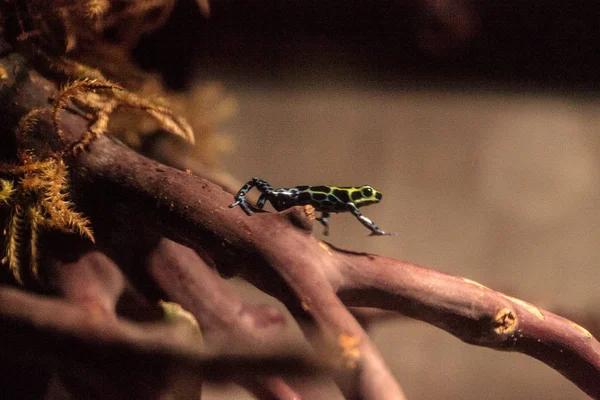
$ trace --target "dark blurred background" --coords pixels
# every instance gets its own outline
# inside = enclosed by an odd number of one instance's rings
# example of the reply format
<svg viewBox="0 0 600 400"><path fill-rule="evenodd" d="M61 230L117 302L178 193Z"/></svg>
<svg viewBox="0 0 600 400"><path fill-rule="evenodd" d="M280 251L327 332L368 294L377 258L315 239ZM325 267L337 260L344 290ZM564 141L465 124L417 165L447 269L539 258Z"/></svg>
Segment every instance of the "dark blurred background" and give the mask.
<svg viewBox="0 0 600 400"><path fill-rule="evenodd" d="M556 2L552 1L413 0L407 1L379 0L331 1L247 1L219 0L211 2L211 18L203 18L197 5L191 0L177 2L176 9L168 24L142 42L137 51L141 63L147 68L162 71L171 85L180 89L196 77L200 67L204 78L231 79L238 82L257 81L293 83L300 79L316 82L331 78L328 73L338 73L353 77L357 84L389 88L443 82L448 85L487 86L490 82L515 88L523 86L545 90L596 89L600 80L598 69L600 4L593 1Z"/></svg>
<svg viewBox="0 0 600 400"><path fill-rule="evenodd" d="M203 82L218 81L237 102L237 115L218 127L234 152L222 157L220 165L242 182L255 175L281 187L305 184L372 185L385 193L382 203L364 210L382 229L399 232L399 237L371 238L350 215L335 215L331 221L331 243L351 248L379 253L465 277L569 317L598 335L600 233L600 161L599 41L600 2L430 0L284 1L212 1L212 15L206 20L192 0L180 0L168 24L142 41L135 53L145 69L161 72L171 88L183 90ZM400 320L376 324L371 333L410 399L584 399L588 397L552 369L528 357L465 345L445 332L416 321ZM229 392L215 391L212 398L242 399L243 391L233 388Z"/></svg>

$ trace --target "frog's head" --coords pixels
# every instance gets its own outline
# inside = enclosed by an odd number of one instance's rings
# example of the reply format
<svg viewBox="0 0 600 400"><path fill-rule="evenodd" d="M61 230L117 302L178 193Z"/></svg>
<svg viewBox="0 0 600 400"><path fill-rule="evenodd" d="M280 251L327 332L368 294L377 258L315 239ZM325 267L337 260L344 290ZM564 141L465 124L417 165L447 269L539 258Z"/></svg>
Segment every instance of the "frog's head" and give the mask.
<svg viewBox="0 0 600 400"><path fill-rule="evenodd" d="M378 203L382 198L382 194L378 191L370 186L362 186L358 187L354 187L350 195L353 203L356 207L360 207L372 204Z"/></svg>

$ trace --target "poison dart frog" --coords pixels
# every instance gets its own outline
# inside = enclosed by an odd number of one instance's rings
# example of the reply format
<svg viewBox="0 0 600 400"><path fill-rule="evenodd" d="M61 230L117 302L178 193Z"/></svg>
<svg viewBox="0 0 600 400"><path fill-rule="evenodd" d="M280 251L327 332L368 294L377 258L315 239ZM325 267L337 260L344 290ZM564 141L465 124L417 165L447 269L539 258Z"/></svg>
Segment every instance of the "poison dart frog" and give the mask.
<svg viewBox="0 0 600 400"><path fill-rule="evenodd" d="M295 206L310 205L314 207L316 211L322 212L321 217L316 218L324 227L324 235L329 235L328 221L331 213L350 212L367 228L371 231L371 235L395 235L395 233L382 231L371 220L360 213L359 207L377 203L382 199L382 194L370 186L345 187L325 186L298 186L291 188L281 188L275 189L267 182L258 178L253 178L242 187L234 198L235 202L228 207L232 208L239 205L248 216L253 214L245 196L255 186L261 193L255 208L262 209L268 200L278 212Z"/></svg>

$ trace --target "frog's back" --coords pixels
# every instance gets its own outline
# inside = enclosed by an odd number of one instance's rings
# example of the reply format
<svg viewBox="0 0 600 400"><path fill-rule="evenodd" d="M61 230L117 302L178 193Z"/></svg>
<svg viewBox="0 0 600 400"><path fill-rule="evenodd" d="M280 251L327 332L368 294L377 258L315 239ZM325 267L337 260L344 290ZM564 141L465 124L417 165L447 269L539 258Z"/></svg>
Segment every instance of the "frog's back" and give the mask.
<svg viewBox="0 0 600 400"><path fill-rule="evenodd" d="M338 212L348 211L348 203L351 203L351 190L355 190L358 188L352 187L340 187L320 185L314 186L303 185L292 188L297 190L297 195L296 199L297 205L312 205L317 211Z"/></svg>

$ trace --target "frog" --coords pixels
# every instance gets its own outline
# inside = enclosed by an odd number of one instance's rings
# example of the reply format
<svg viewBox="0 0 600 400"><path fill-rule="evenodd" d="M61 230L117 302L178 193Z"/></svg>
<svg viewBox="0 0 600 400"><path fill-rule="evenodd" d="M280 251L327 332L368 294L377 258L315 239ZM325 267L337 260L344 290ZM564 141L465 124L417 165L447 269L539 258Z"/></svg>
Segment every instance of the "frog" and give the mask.
<svg viewBox="0 0 600 400"><path fill-rule="evenodd" d="M255 206L257 210L262 210L268 200L275 210L280 212L295 206L304 206L309 205L314 207L315 211L321 212L321 216L316 218L324 227L323 235L329 236L329 219L332 213L351 212L361 224L371 231L371 236L379 236L396 235L396 232L386 232L377 227L375 223L360 212L359 208L380 202L383 194L369 185L344 187L321 185L304 185L287 188L274 188L266 181L255 177L242 186L234 198L234 203L230 204L229 209L238 206L249 216L253 215L253 211L246 199L246 195L252 188L256 188L261 194Z"/></svg>

